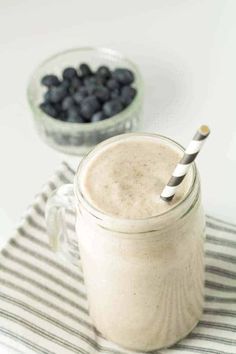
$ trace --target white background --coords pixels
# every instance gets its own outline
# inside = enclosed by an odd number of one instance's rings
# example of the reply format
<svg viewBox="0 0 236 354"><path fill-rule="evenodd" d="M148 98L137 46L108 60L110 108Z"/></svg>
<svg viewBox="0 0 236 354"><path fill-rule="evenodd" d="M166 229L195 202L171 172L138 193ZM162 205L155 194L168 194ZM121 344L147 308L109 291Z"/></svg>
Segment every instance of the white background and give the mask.
<svg viewBox="0 0 236 354"><path fill-rule="evenodd" d="M212 134L198 159L198 165L202 179L203 199L207 213L234 221L236 206L235 182L236 176L236 1L232 0L133 0L98 0L0 0L0 158L0 245L4 244L25 209L35 194L64 157L46 146L41 142L35 132L26 99L26 88L29 75L40 62L50 55L67 48L82 46L104 46L119 50L127 55L139 65L144 78L146 91L145 104L144 127L146 131L155 131L169 136L186 145L199 124L206 123L210 125ZM2 354L8 350L1 349Z"/></svg>
<svg viewBox="0 0 236 354"><path fill-rule="evenodd" d="M236 177L236 58L236 0L156 0L142 1L121 0L117 1L105 0L94 1L86 0L0 0L0 154L1 158L0 175L0 244L3 244L27 206L62 159L69 159L44 145L39 139L35 132L26 98L26 89L29 75L40 62L50 55L67 48L83 46L97 46L110 47L124 53L139 65L145 82L145 91L144 130L158 132L176 139L186 146L199 124L205 123L210 125L212 133L197 162L201 174L204 204L207 212L230 221L234 220L236 205L235 181Z"/></svg>

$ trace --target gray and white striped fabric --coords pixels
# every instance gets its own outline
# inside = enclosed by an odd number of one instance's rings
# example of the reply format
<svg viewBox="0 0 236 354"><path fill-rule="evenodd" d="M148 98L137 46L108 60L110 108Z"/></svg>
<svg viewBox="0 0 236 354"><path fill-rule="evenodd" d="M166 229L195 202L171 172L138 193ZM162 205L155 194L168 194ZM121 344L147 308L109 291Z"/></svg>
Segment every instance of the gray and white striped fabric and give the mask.
<svg viewBox="0 0 236 354"><path fill-rule="evenodd" d="M91 354L95 353L122 354L134 353L123 349L104 339L95 331L89 317L82 272L74 267L60 261L54 253L50 250L45 228L44 214L45 204L50 191L64 183L72 182L74 171L64 163L37 197L10 241L0 254L0 343L21 353L67 354L73 353ZM171 354L183 353L230 354L236 354L236 226L208 216L207 221L205 307L203 316L197 328L186 338L170 349L157 351L154 353Z"/></svg>

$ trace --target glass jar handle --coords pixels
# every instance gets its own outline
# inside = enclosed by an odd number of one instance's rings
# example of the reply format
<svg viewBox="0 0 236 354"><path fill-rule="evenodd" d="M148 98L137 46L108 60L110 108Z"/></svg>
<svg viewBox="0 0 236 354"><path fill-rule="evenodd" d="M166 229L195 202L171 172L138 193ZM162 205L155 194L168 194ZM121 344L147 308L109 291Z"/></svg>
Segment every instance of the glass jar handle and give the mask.
<svg viewBox="0 0 236 354"><path fill-rule="evenodd" d="M52 249L62 257L73 264L79 267L79 259L78 242L76 238L75 227L70 224L70 228L68 228L68 223L66 219L66 212L71 211L70 216L75 214L76 210L75 205L75 197L72 184L65 184L55 190L49 198L46 205L46 220L47 232L49 236L49 241Z"/></svg>

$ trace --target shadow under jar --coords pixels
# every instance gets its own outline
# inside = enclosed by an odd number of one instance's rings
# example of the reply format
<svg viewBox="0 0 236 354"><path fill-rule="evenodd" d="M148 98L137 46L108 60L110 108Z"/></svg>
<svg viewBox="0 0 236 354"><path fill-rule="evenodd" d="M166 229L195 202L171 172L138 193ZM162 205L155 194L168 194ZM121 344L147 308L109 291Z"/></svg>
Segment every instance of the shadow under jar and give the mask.
<svg viewBox="0 0 236 354"><path fill-rule="evenodd" d="M88 202L82 193L81 183L88 163L106 145L112 142L122 140L126 135L107 140L99 145L83 159L75 176L74 185L65 185L57 190L47 204L47 222L48 230L54 249L78 266L78 260L72 253L68 253L69 245L65 231L60 230L61 210L72 207L76 212L76 227L75 242L78 241L88 298L90 315L96 328L108 339L129 349L143 351L147 351L167 347L175 343L187 335L197 324L201 316L203 307L204 277L204 238L205 220L201 202L200 183L195 163L190 169L191 182L189 190L182 200L170 209L158 215L141 219L126 219L109 215L98 210ZM183 148L172 140L153 134L144 134L169 143L183 153ZM143 136L138 133L130 135Z"/></svg>
<svg viewBox="0 0 236 354"><path fill-rule="evenodd" d="M40 137L50 146L55 149L68 154L82 155L89 151L94 146L107 138L127 132L137 131L140 125L142 112L143 94L143 85L140 73L136 65L119 53L110 49L100 48L79 48L68 50L50 57L37 68L31 77L28 87L28 100L32 111L35 124ZM62 72L66 67L70 66L78 68L79 64L86 62L94 70L103 65L107 65L112 70L118 67L130 69L134 74L135 80L132 86L137 89L137 93L131 104L122 111L110 118L98 122L88 123L72 123L58 120L46 114L39 108L39 104L42 102L45 89L41 84L41 78L48 74L55 74L61 77Z"/></svg>

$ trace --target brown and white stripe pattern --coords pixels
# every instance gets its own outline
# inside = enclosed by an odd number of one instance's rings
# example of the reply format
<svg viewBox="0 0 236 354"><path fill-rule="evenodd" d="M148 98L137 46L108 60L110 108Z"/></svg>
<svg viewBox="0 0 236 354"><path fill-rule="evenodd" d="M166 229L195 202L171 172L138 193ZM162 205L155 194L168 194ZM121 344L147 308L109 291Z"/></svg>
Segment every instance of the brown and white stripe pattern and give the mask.
<svg viewBox="0 0 236 354"><path fill-rule="evenodd" d="M74 174L68 165L64 165L47 184L42 192L37 197L22 223L18 228L8 244L0 253L0 350L2 354L8 353L41 354L69 354L73 353L86 354L135 354L134 352L121 348L105 339L94 330L89 316L85 289L81 270L60 261L50 249L46 232L44 219L45 203L50 192L64 183L71 183ZM228 223L208 216L206 231L206 267L205 300L204 312L201 321L191 334L171 348L155 352L165 354L201 353L210 354L236 354L236 348L236 253L236 225Z"/></svg>
<svg viewBox="0 0 236 354"><path fill-rule="evenodd" d="M161 194L161 198L165 201L171 201L175 194L178 187L181 183L186 175L192 163L197 156L203 145L210 132L209 128L203 124L198 130L194 136L192 140L185 151L183 157L177 165L169 181L163 190Z"/></svg>

